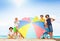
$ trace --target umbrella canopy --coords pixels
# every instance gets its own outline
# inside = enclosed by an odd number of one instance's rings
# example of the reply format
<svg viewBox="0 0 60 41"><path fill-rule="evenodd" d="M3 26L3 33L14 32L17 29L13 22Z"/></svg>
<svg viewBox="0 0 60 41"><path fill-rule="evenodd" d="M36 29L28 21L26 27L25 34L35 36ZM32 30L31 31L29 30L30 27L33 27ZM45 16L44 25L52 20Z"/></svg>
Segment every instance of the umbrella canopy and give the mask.
<svg viewBox="0 0 60 41"><path fill-rule="evenodd" d="M43 34L45 32L44 23L39 21L37 21L33 22L30 17L28 22L26 17L26 21L25 19L20 21L20 29L18 31L22 34L24 38L40 38ZM34 20L34 19L33 18L33 20Z"/></svg>

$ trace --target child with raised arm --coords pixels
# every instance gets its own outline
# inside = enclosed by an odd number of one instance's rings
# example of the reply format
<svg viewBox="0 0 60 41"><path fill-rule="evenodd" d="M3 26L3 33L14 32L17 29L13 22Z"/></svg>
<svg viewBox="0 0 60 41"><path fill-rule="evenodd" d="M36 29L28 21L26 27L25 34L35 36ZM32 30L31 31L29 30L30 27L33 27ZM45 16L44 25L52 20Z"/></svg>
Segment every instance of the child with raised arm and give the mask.
<svg viewBox="0 0 60 41"><path fill-rule="evenodd" d="M46 20L49 31L50 38L53 38L53 32L52 21L54 21L56 20L52 18L51 19L49 15L44 16L46 17Z"/></svg>

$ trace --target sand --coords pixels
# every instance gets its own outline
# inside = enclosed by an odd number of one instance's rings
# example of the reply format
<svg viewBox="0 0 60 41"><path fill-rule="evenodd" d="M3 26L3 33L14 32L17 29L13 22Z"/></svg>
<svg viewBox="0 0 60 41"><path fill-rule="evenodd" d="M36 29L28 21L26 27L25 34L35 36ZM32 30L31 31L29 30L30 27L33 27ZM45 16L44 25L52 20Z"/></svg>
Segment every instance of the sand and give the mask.
<svg viewBox="0 0 60 41"><path fill-rule="evenodd" d="M55 39L56 41L60 41L60 39Z"/></svg>
<svg viewBox="0 0 60 41"><path fill-rule="evenodd" d="M0 41L55 41L57 40L51 39L0 39Z"/></svg>

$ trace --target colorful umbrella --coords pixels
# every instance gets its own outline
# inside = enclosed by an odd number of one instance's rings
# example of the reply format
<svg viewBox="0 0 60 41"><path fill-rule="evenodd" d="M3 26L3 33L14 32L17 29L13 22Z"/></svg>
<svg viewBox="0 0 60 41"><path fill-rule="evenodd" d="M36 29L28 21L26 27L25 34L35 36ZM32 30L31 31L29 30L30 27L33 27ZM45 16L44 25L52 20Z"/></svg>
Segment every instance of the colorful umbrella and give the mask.
<svg viewBox="0 0 60 41"><path fill-rule="evenodd" d="M45 32L44 23L39 21L32 22L31 18L29 18L29 21L26 21L27 19L26 17L26 20L25 19L20 21L20 29L18 31L22 34L24 38L40 38L43 34Z"/></svg>

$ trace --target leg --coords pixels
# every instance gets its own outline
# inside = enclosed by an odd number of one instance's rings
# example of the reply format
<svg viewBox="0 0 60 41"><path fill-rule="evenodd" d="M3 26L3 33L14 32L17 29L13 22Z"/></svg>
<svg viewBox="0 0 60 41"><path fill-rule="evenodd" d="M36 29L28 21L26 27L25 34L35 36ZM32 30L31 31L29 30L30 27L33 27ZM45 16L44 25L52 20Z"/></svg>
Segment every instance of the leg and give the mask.
<svg viewBox="0 0 60 41"><path fill-rule="evenodd" d="M44 37L46 39L48 39L48 34L49 33L45 32Z"/></svg>
<svg viewBox="0 0 60 41"><path fill-rule="evenodd" d="M53 37L53 29L51 24L49 27L49 31L50 39L54 38Z"/></svg>
<svg viewBox="0 0 60 41"><path fill-rule="evenodd" d="M16 32L16 37L18 34L18 32Z"/></svg>
<svg viewBox="0 0 60 41"><path fill-rule="evenodd" d="M54 38L53 37L53 33L51 31L50 33L50 39Z"/></svg>

